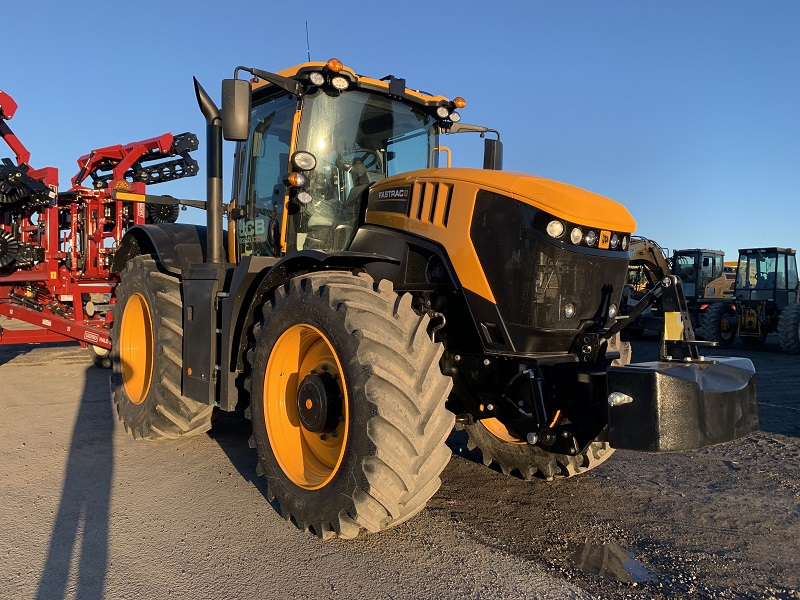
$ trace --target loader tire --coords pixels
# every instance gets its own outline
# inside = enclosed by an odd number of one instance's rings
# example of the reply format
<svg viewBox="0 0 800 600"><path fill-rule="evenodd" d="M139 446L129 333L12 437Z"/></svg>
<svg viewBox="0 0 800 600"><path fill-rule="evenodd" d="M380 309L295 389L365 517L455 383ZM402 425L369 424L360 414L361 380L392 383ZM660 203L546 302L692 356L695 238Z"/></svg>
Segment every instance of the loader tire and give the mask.
<svg viewBox="0 0 800 600"><path fill-rule="evenodd" d="M730 318L727 305L720 303L714 303L707 308L702 317L702 335L705 340L719 343L719 348L728 348L732 346L736 336L737 326L736 317Z"/></svg>
<svg viewBox="0 0 800 600"><path fill-rule="evenodd" d="M800 304L793 304L785 307L780 315L777 330L782 351L791 354L800 354Z"/></svg>
<svg viewBox="0 0 800 600"><path fill-rule="evenodd" d="M99 368L105 369L109 369L112 367L111 352L110 350L99 346L92 345L88 345L87 348L91 357L93 364Z"/></svg>
<svg viewBox="0 0 800 600"><path fill-rule="evenodd" d="M374 533L401 523L421 511L440 485L440 474L452 456L445 442L453 426L455 416L444 407L453 382L440 372L439 361L444 348L427 335L428 318L412 311L410 295L398 296L389 281L374 282L370 276L339 272L299 275L277 290L262 308L263 319L254 329L255 342L247 357L253 371L244 386L251 392L251 404L246 413L252 420L253 434L250 445L258 450L259 472L267 478L269 500L278 502L282 516L303 530L324 539L356 537L362 528Z"/></svg>
<svg viewBox="0 0 800 600"><path fill-rule="evenodd" d="M210 429L213 406L194 401L181 394L182 351L183 334L180 278L159 271L155 261L149 256L138 256L129 261L122 273L116 291L115 320L112 330L112 363L113 403L126 430L136 439L175 439L202 433Z"/></svg>
<svg viewBox="0 0 800 600"><path fill-rule="evenodd" d="M580 454L572 455L552 453L539 446L532 446L512 433L498 419L490 418L476 421L467 425L457 425L457 428L465 430L468 436L467 446L469 450L479 449L482 455L483 463L487 466L495 465L506 476L516 473L524 480L566 478L586 472L601 464L613 454L614 450L608 443L608 431L607 426ZM614 367L630 364L632 357L632 348L629 342L621 340L620 334L616 334L609 342L609 351L619 351L620 357L611 362Z"/></svg>

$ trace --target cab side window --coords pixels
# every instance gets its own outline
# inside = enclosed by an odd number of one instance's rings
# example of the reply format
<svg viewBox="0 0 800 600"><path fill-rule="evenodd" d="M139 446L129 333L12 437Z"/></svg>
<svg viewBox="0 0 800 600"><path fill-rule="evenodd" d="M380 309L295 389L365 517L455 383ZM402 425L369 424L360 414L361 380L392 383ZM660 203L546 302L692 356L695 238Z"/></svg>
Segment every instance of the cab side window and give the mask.
<svg viewBox="0 0 800 600"><path fill-rule="evenodd" d="M289 95L283 95L269 100L254 107L251 117L251 131L247 142L239 146L240 171L239 204L244 210L244 216L237 222L240 255L278 256L281 251L280 237L286 190L283 180L288 170L293 121L296 110L296 99Z"/></svg>

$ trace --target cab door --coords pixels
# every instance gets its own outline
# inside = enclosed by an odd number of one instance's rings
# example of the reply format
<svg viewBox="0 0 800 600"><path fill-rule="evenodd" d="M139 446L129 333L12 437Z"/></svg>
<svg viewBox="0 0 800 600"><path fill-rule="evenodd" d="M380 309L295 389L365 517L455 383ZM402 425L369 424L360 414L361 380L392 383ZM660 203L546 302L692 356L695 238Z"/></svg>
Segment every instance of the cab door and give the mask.
<svg viewBox="0 0 800 600"><path fill-rule="evenodd" d="M237 148L237 162L238 182L237 203L243 214L237 221L238 256L279 256L282 252L281 235L286 197L286 186L284 181L289 169L289 156L293 140L294 122L297 106L297 99L290 95L281 95L257 104L252 110L250 134L247 141L239 144Z"/></svg>

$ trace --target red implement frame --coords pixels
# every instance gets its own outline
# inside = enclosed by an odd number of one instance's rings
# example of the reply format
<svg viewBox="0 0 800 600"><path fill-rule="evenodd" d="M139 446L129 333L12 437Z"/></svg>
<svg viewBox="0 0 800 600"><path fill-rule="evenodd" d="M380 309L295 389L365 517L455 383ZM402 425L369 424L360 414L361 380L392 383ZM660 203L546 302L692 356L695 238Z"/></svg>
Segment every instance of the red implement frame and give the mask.
<svg viewBox="0 0 800 600"><path fill-rule="evenodd" d="M52 167L37 170L29 169L30 154L5 122L13 116L18 106L9 95L0 91L0 135L15 154L17 166L27 170L24 175L49 187L55 199L42 207L41 202L26 206L23 201L10 205L0 200L0 236L13 245L16 258L0 270L0 314L29 323L41 329L13 330L0 328L0 344L74 340L110 349L109 334L117 275L109 271L116 249L126 231L132 226L147 223L146 204L113 200L111 191L118 188L144 195L146 186L142 179L154 183L194 175L197 171L196 163L187 154L198 146L193 134L173 135L169 133L142 141L96 149L78 160L79 171L71 180L72 188L58 194L58 172ZM94 181L94 188L81 185L90 175ZM172 160L154 165L144 163L166 158Z"/></svg>

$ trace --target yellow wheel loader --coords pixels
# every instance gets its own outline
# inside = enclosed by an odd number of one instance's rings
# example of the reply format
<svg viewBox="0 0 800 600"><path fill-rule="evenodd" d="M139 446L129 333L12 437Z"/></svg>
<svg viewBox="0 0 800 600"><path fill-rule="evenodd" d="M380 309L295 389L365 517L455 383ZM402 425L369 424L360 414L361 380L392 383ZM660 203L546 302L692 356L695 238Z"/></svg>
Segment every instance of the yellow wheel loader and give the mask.
<svg viewBox="0 0 800 600"><path fill-rule="evenodd" d="M677 276L681 281L683 292L694 329L700 328L705 310L714 302L732 298L736 270L724 267L724 254L721 250L698 249L675 250L669 259L668 253L655 241L639 236L632 236L630 243L630 257L628 280L623 291L622 313L627 315L638 302L658 281L671 274ZM661 332L664 326L662 313L657 303L649 310L642 314L635 324L629 325L628 332L632 334L641 334L646 330Z"/></svg>
<svg viewBox="0 0 800 600"><path fill-rule="evenodd" d="M486 462L525 478L568 477L596 466L617 447L651 451L683 450L733 440L757 429L755 373L749 360L699 357L677 278L666 278L649 293L670 311L660 362L631 365L629 347L619 342L619 303L628 267L628 245L636 223L624 207L595 193L525 173L503 171L499 134L487 127L460 123L464 101L413 90L403 79L363 77L334 58L326 63L308 63L276 73L241 66L223 83L221 111L196 81L196 95L207 124L208 186L206 227L163 223L131 228L115 256L121 279L112 337L116 407L124 425L135 437L157 439L196 434L211 427L211 406L227 411L246 406L261 471L283 516L324 539L384 530L416 515L436 491L451 453L445 443L454 426L465 429L471 446L479 447ZM484 137L484 169L454 168L438 164L451 134ZM236 142L231 203L222 203L222 137ZM177 200L120 191L119 199L167 205Z"/></svg>

